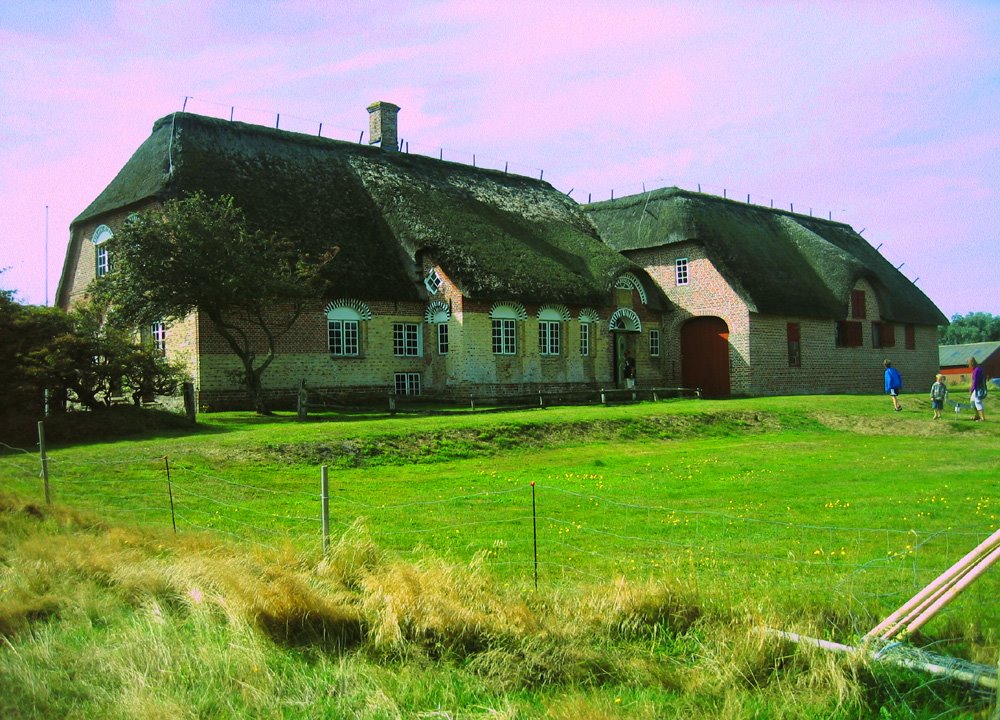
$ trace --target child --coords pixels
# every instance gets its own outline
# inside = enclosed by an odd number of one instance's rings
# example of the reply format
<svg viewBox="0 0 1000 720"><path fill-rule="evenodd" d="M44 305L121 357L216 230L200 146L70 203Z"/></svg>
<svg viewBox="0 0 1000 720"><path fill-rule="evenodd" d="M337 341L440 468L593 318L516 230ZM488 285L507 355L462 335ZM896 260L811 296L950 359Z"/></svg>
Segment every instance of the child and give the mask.
<svg viewBox="0 0 1000 720"><path fill-rule="evenodd" d="M898 398L898 395L902 388L902 379L900 373L894 368L889 360L885 358L883 365L885 369L884 376L884 381L885 393L890 395L895 412L900 412L902 408Z"/></svg>
<svg viewBox="0 0 1000 720"><path fill-rule="evenodd" d="M933 416L934 419L941 419L941 412L944 402L948 395L947 387L944 383L944 376L941 374L937 374L930 390L930 397L932 402Z"/></svg>

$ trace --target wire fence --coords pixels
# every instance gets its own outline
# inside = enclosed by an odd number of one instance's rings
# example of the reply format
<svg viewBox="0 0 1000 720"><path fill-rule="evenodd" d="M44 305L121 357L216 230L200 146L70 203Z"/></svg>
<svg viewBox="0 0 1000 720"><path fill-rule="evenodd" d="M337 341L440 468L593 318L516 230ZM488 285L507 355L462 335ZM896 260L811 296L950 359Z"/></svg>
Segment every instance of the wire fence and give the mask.
<svg viewBox="0 0 1000 720"><path fill-rule="evenodd" d="M529 478L494 478L499 487L428 498L412 487L400 491L395 502L391 493L353 487L333 473L328 500L331 534L342 534L362 519L368 533L379 545L402 554L430 550L461 562L477 557L504 578L554 583L604 580L618 575L651 576L666 572L680 573L701 585L719 584L765 594L807 594L832 606L855 607L859 633L878 619L875 615L902 602L991 533L984 525L925 530L798 523L761 517L735 508L725 513L628 500L598 491L582 492L548 481L535 483ZM68 451L46 459L52 500L69 506L93 509L126 522L175 528L177 532L203 531L222 534L234 541L271 549L291 544L308 553L323 548L319 466L310 480L299 469L277 479L266 474L235 478L179 457L139 456L111 461L78 460ZM39 452L0 443L5 486L43 498ZM986 576L969 591L973 601L987 600L984 609L1000 622L998 604L990 601L1000 589L998 581Z"/></svg>

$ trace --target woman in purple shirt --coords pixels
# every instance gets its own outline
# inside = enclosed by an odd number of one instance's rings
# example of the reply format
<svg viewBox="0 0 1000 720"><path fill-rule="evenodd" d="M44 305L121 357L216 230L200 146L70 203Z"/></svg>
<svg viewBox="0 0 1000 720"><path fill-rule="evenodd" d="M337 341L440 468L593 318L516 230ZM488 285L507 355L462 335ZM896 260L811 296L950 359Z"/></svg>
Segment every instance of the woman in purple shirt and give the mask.
<svg viewBox="0 0 1000 720"><path fill-rule="evenodd" d="M974 421L985 421L984 404L984 400L986 396L986 381L984 369L979 365L974 357L970 357L968 361L968 365L971 370L970 402L975 412Z"/></svg>

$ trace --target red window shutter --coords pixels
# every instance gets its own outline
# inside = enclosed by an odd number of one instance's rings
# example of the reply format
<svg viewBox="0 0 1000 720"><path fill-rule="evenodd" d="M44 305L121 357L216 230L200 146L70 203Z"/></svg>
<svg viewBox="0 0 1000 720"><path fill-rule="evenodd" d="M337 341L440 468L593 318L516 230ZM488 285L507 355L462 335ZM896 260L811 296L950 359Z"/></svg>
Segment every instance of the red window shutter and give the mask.
<svg viewBox="0 0 1000 720"><path fill-rule="evenodd" d="M880 326L880 338L882 347L895 347L895 326L891 323L882 323Z"/></svg>
<svg viewBox="0 0 1000 720"><path fill-rule="evenodd" d="M915 349L915 326L912 324L907 324L904 329L905 337L905 348L909 350Z"/></svg>
<svg viewBox="0 0 1000 720"><path fill-rule="evenodd" d="M863 342L862 324L859 322L847 322L847 345L850 347L857 347L862 346Z"/></svg>
<svg viewBox="0 0 1000 720"><path fill-rule="evenodd" d="M853 290L851 293L851 314L853 319L863 319L866 317L865 302L865 292L861 290Z"/></svg>

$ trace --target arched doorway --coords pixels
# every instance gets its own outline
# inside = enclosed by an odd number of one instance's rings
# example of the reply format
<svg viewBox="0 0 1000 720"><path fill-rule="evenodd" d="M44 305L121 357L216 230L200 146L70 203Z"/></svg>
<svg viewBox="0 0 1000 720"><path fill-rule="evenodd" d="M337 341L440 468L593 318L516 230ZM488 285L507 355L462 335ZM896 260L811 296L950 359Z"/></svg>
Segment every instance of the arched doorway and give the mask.
<svg viewBox="0 0 1000 720"><path fill-rule="evenodd" d="M635 365L636 339L641 331L641 321L633 310L626 308L619 308L609 319L609 328L613 337L613 369L616 386L621 387L626 387L626 362L628 358L632 359L633 369Z"/></svg>
<svg viewBox="0 0 1000 720"><path fill-rule="evenodd" d="M684 387L702 388L704 397L715 398L722 398L730 396L730 388L728 327L725 321L717 317L697 317L687 321L682 327L680 336L682 369L682 383Z"/></svg>

